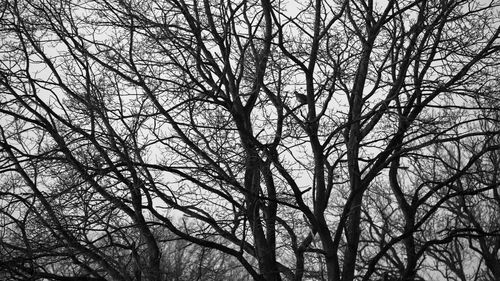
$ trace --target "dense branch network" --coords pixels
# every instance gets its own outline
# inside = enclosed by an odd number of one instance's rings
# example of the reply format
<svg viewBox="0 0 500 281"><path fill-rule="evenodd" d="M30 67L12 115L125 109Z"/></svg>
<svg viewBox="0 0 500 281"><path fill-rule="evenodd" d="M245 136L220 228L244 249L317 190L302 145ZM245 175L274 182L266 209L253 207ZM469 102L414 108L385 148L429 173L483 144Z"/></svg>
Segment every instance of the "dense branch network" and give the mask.
<svg viewBox="0 0 500 281"><path fill-rule="evenodd" d="M0 277L15 280L312 280L350 281L357 280L500 280L499 169L499 71L500 35L498 1L309 1L138 1L106 0L22 1L0 1Z"/></svg>

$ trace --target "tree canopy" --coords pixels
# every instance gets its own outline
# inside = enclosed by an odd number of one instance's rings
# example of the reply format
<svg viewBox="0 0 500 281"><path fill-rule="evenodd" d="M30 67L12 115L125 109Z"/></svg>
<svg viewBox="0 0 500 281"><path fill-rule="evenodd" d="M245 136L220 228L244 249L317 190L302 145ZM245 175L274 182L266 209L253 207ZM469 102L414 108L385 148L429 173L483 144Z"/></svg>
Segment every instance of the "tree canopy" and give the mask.
<svg viewBox="0 0 500 281"><path fill-rule="evenodd" d="M0 0L0 276L13 280L147 280L296 280L362 281L375 280L500 280L500 9L498 0L339 1L105 0Z"/></svg>

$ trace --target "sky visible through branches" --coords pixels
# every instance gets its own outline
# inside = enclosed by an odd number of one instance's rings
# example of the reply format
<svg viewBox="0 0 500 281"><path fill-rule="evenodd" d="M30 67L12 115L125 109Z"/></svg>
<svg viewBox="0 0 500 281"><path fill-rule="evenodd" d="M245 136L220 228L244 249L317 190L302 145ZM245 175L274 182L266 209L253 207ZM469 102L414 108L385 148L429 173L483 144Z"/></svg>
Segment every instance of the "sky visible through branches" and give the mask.
<svg viewBox="0 0 500 281"><path fill-rule="evenodd" d="M412 281L417 280L500 281L500 144L499 140L500 76L500 4L497 0L341 1L105 0L0 0L0 279L73 281L246 280Z"/></svg>

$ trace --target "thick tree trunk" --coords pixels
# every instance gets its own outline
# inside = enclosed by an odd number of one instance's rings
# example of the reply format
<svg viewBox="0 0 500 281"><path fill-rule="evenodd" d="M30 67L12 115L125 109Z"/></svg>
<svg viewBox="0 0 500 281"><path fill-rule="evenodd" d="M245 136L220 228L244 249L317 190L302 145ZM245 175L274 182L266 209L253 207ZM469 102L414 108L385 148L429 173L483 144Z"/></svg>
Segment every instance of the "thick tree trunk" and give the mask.
<svg viewBox="0 0 500 281"><path fill-rule="evenodd" d="M342 281L350 281L354 279L354 275L357 257L360 234L361 233L360 229L361 207L363 194L359 188L357 192L354 196L351 207L346 224L346 231L345 235L347 239L347 245L344 251L344 260L342 274Z"/></svg>
<svg viewBox="0 0 500 281"><path fill-rule="evenodd" d="M245 180L245 186L247 193L246 197L247 209L246 211L252 232L254 241L256 254L260 271L266 281L279 281L281 280L275 257L274 245L271 239L265 235L263 224L263 220L260 214L260 210L262 207L259 196L260 190L260 159L255 151L247 150L247 154ZM275 224L268 224L269 227Z"/></svg>

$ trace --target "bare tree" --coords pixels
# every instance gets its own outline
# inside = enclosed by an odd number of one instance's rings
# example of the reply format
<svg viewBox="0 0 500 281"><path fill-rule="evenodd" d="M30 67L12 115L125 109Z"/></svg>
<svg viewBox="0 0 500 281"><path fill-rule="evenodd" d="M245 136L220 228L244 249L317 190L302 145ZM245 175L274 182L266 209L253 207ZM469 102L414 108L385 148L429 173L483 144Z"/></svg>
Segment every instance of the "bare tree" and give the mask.
<svg viewBox="0 0 500 281"><path fill-rule="evenodd" d="M444 245L429 253L439 263L443 263L448 270L441 270L442 275L450 271L459 280L497 280L500 273L498 269L500 265L499 260L500 241L499 237L500 231L498 220L499 199L498 194L499 185L498 178L499 167L498 149L486 153L471 166L469 171L453 181L450 186L456 195L453 199L446 202L444 209L448 215L447 222L448 232L455 233L456 237L451 245ZM464 159L475 154L486 145L498 145L498 135L491 135L483 139L479 138L466 141L455 140L452 146L442 149L443 153L442 160L447 162L447 168L442 172L448 174L453 173L464 165ZM498 127L498 100L480 99L478 103L488 103L489 105L481 114L482 119L474 124L482 130L487 131Z"/></svg>
<svg viewBox="0 0 500 281"><path fill-rule="evenodd" d="M197 247L198 254L226 257L247 271L236 276L258 280L374 280L418 280L429 273L439 247L451 247L474 237L475 233L448 224L456 214L452 206L461 200L467 205L497 189L496 177L485 187L459 188L455 183L468 179L481 180L485 171L476 168L500 148L491 138L499 133L498 126L480 126L485 122L498 122L482 112L498 109L499 3L475 1L321 1L299 2L245 1L65 0L23 1L1 1L0 90L1 216L4 230L0 244L7 257L1 270L19 278L44 278L58 280L177 280L180 274L165 268L182 259L167 256L164 232ZM498 262L498 249L483 249L479 239L470 246L486 259L486 253ZM199 269L211 259L199 258ZM487 220L482 231L494 226ZM451 267L445 262L438 262L440 267ZM483 206L491 212L497 207ZM459 154L460 160L448 161Z"/></svg>

